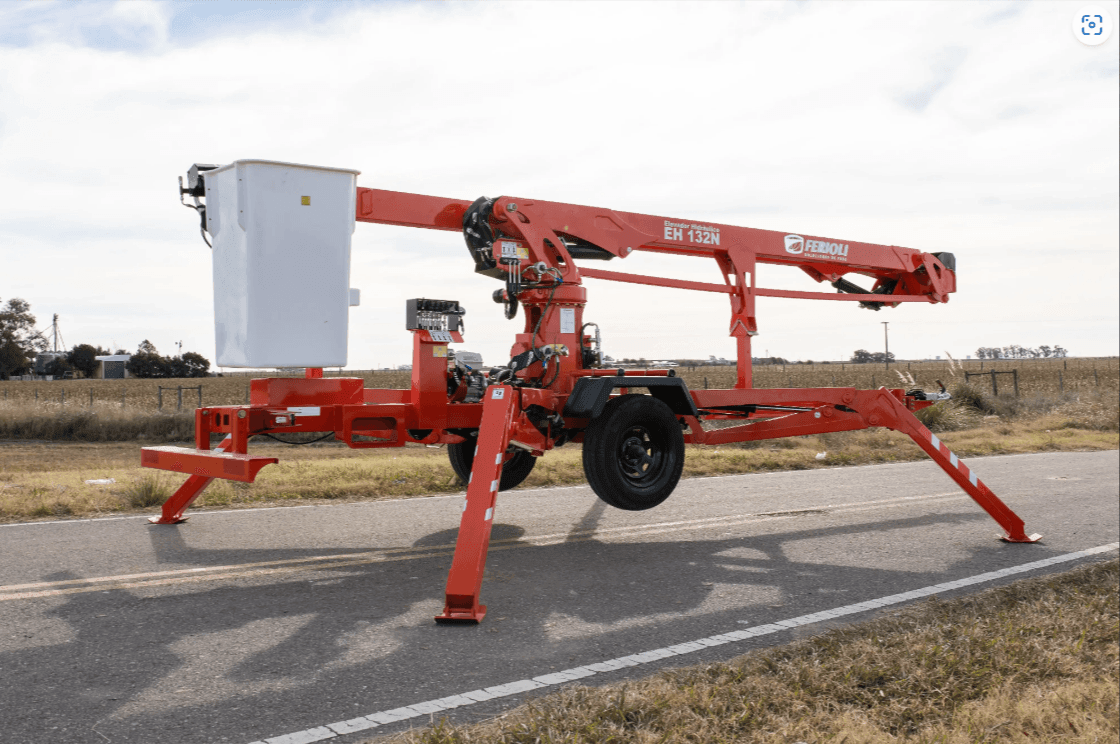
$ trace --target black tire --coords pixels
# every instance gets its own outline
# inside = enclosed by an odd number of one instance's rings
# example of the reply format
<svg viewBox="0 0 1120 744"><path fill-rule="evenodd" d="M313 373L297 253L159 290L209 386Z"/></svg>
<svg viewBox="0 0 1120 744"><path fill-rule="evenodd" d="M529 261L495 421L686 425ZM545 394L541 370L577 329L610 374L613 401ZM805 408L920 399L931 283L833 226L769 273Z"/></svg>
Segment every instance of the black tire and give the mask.
<svg viewBox="0 0 1120 744"><path fill-rule="evenodd" d="M521 484L529 475L535 466L536 458L524 450L516 449L511 453L507 452L504 460L499 487L500 491L510 490ZM451 465L457 476L465 483L469 483L476 445L476 438L468 438L466 442L448 444L447 449Z"/></svg>
<svg viewBox="0 0 1120 744"><path fill-rule="evenodd" d="M594 491L603 501L617 508L634 511L649 509L660 504L671 495L681 476L684 460L684 439L680 425L668 405L651 396L634 394L617 397L606 405L601 415L593 419L584 434L583 449L583 468L588 481Z"/></svg>

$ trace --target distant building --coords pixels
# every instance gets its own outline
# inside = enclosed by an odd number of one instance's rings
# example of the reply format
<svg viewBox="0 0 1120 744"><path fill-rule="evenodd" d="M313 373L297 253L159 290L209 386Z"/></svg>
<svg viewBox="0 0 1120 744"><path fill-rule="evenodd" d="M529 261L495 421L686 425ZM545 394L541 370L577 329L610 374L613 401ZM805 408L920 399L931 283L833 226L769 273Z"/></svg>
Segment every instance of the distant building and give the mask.
<svg viewBox="0 0 1120 744"><path fill-rule="evenodd" d="M47 375L47 370L51 363L57 359L64 358L67 353L56 351L48 351L37 354L34 361L34 375Z"/></svg>
<svg viewBox="0 0 1120 744"><path fill-rule="evenodd" d="M133 377L128 371L126 366L131 356L130 354L118 354L114 355L96 356L95 359L100 363L94 375L94 379L125 379Z"/></svg>

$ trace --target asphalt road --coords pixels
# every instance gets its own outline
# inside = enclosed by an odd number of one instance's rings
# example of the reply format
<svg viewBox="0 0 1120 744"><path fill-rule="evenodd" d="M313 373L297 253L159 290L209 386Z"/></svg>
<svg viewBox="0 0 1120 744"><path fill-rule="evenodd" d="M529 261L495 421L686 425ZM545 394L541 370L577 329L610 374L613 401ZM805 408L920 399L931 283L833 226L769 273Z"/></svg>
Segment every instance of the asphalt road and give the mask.
<svg viewBox="0 0 1120 744"><path fill-rule="evenodd" d="M684 480L666 504L647 512L627 513L604 506L586 486L501 493L482 598L491 612L479 626L436 626L463 495L386 502L197 513L183 526L152 526L139 517L0 526L0 738L5 742L229 742L248 744L374 713L960 579L1115 542L1120 536L1117 451L974 458L968 464L1044 541L1031 545L1001 543L998 526L931 462ZM594 676L595 685L648 674L658 668L718 660L872 615L864 612ZM440 712L456 722L489 717L547 689ZM428 722L426 716L331 739L342 744ZM1076 560L1001 580L1068 569ZM956 590L975 591L1002 583L998 580Z"/></svg>

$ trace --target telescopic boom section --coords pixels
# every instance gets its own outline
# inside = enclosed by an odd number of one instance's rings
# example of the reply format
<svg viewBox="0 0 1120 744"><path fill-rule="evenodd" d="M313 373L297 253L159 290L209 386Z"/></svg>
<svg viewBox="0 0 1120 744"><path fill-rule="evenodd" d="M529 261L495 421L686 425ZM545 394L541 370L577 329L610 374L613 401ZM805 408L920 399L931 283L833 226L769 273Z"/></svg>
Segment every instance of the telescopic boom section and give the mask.
<svg viewBox="0 0 1120 744"><path fill-rule="evenodd" d="M905 302L945 303L956 289L955 259L952 253L927 253L912 249L682 219L652 216L593 207L504 196L491 200L465 201L398 192L359 188L356 203L358 221L456 231L464 230L464 215L483 202L486 223L493 233L493 267L500 261L508 272L510 258L516 258L518 268L540 263L557 270L564 284L579 286L581 277L729 294L731 307L730 334L737 338L738 388L751 387L750 338L758 333L755 297L855 301L872 310ZM637 250L715 259L725 280L722 284L689 281L578 267L573 258L625 258ZM756 282L756 265L760 263L797 267L817 282L829 282L836 292L795 291L760 288ZM868 290L849 280L848 275L870 278L874 283Z"/></svg>
<svg viewBox="0 0 1120 744"><path fill-rule="evenodd" d="M541 260L553 266L557 259L568 259L566 247L577 240L621 259L638 250L728 260L738 271L749 272L755 263L797 266L818 282L836 282L849 273L876 278L876 286L864 293L841 290L847 295L769 290L752 287L754 295L860 301L887 304L910 301L947 302L949 294L956 291L954 255L946 253L929 254L913 249L673 218L660 217L585 206L501 196L494 201L490 224L504 237L524 243L529 250L528 264ZM471 202L409 193L359 188L357 198L357 221L460 232ZM574 274L607 279L606 272L585 269ZM732 293L727 286L712 285L711 291ZM681 288L691 288L697 283L683 282ZM880 288L892 283L889 292Z"/></svg>

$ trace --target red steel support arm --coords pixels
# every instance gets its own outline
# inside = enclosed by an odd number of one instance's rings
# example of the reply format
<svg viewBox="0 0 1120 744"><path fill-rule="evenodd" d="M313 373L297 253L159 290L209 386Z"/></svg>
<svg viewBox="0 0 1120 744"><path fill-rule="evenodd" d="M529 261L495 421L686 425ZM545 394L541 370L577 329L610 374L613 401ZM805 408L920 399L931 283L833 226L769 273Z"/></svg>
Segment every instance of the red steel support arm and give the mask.
<svg viewBox="0 0 1120 744"><path fill-rule="evenodd" d="M504 453L509 445L514 418L518 412L517 391L509 386L495 386L487 390L475 453L454 554L446 588L446 601L443 613L435 618L439 622L480 622L486 614L486 607L478 603L493 522L494 511L502 470Z"/></svg>

